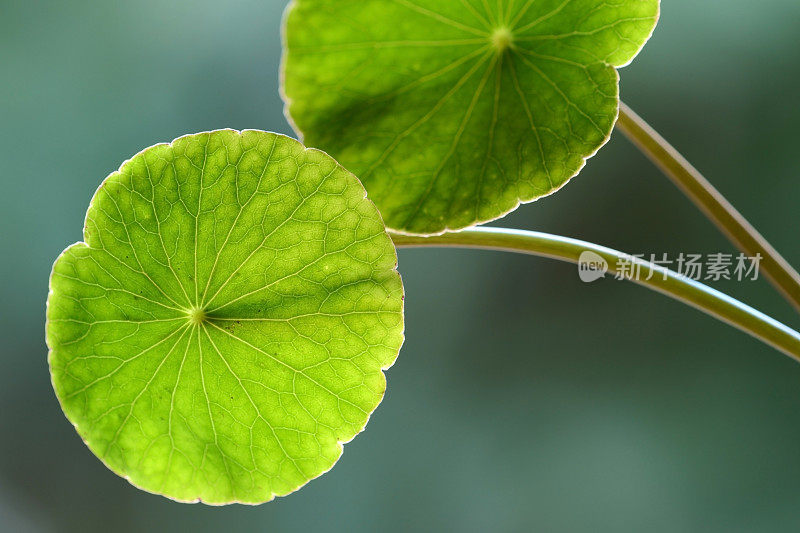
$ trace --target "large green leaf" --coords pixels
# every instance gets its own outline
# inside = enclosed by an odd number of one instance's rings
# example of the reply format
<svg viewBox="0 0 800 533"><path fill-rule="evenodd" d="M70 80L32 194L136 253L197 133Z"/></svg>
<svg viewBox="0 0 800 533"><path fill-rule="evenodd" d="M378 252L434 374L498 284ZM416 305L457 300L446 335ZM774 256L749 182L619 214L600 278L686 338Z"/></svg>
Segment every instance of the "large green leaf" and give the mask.
<svg viewBox="0 0 800 533"><path fill-rule="evenodd" d="M358 180L323 152L307 149L288 137L263 132L223 130L184 137L140 152L104 181L88 207L83 242L68 247L55 263L50 281L47 334L52 381L64 411L93 452L111 469L140 488L183 501L258 503L291 492L332 467L342 452L342 444L360 432L385 393L384 370L393 363L403 340L402 292L394 247L376 210Z"/></svg>
<svg viewBox="0 0 800 533"><path fill-rule="evenodd" d="M288 12L285 31L284 94L289 115L307 143L328 151L362 180L390 228L411 233L426 234L461 228L500 217L522 203L550 194L565 184L608 139L618 113L618 68L632 60L650 35L658 18L659 0L294 0Z"/></svg>

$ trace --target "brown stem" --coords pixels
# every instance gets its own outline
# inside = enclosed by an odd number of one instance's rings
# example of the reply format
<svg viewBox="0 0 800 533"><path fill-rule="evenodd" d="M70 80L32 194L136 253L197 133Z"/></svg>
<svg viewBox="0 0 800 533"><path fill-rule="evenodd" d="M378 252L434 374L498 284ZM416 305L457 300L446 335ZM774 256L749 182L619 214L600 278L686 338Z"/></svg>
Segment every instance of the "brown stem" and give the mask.
<svg viewBox="0 0 800 533"><path fill-rule="evenodd" d="M620 101L620 112L616 127L678 186L713 223L743 252L752 257L761 256L760 269L777 290L800 312L800 275L738 211L703 176L660 135L626 105Z"/></svg>

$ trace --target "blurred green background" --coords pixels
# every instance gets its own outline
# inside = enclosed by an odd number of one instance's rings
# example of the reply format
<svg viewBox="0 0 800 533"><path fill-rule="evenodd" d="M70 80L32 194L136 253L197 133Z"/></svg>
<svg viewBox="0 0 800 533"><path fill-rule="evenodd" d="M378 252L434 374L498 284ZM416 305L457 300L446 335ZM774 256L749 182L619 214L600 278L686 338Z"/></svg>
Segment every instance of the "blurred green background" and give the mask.
<svg viewBox="0 0 800 533"><path fill-rule="evenodd" d="M797 531L800 526L800 365L704 315L632 284L612 281L582 284L573 266L541 259L486 252L427 250L401 251L399 264L407 289L407 343L388 375L388 394L364 433L349 444L335 469L294 494L261 507L184 505L136 490L94 459L61 412L50 385L44 341L44 306L51 263L64 247L80 238L85 209L102 178L143 147L187 133L224 127L264 129L289 133L278 92L282 0L0 1L0 244L2 249L0 299L0 531L236 531L243 530L384 531L433 530L486 531ZM686 154L795 265L800 265L800 170L797 159L800 136L800 49L797 45L798 0L664 0L662 20L653 39L636 61L622 72L622 97ZM617 133L579 176L559 194L522 207L502 224L584 238L635 253L732 251L728 244L661 175ZM796 327L800 320L764 281L716 285Z"/></svg>

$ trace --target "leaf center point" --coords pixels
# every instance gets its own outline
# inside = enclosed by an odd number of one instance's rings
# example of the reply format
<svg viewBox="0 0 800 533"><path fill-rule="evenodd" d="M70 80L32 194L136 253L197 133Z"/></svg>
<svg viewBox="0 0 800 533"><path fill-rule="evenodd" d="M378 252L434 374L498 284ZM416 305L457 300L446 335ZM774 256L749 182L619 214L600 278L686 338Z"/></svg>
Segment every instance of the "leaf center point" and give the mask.
<svg viewBox="0 0 800 533"><path fill-rule="evenodd" d="M202 325L207 319L207 314L205 309L198 307L193 307L193 308L186 310L189 322L194 325Z"/></svg>
<svg viewBox="0 0 800 533"><path fill-rule="evenodd" d="M510 29L506 27L500 27L493 32L491 36L492 45L499 54L511 47L513 43L513 35Z"/></svg>

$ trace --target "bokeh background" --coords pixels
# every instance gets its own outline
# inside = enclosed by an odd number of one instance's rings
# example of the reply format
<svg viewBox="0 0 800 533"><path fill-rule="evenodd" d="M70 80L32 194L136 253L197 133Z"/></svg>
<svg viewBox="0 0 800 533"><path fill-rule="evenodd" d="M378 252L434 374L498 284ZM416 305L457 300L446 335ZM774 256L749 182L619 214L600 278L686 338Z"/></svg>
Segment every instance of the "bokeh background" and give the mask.
<svg viewBox="0 0 800 533"><path fill-rule="evenodd" d="M279 29L284 0L84 1L0 0L0 330L0 531L398 531L421 530L496 531L797 531L800 526L800 365L707 316L632 284L612 281L582 284L573 266L535 258L474 251L402 250L399 263L407 289L407 343L388 375L388 394L364 433L349 444L335 469L293 495L259 507L184 505L138 491L94 459L62 414L50 386L44 339L45 302L50 264L65 246L80 239L84 212L98 183L123 160L146 146L187 133L223 127L264 129L289 133L278 92ZM800 49L797 45L798 0L664 0L662 20L653 39L636 61L622 72L622 97L686 154L795 265L800 265L800 128ZM733 251L715 229L618 133L580 175L559 194L521 208L502 223L587 239L635 253ZM716 285L796 327L800 319L763 281Z"/></svg>

